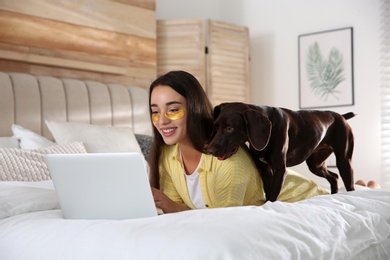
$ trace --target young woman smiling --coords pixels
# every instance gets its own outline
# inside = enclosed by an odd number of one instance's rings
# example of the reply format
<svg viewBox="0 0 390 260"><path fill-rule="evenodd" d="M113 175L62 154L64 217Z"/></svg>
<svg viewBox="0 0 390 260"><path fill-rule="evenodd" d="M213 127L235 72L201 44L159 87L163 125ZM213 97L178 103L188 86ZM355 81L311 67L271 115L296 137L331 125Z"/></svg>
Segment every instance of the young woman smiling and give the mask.
<svg viewBox="0 0 390 260"><path fill-rule="evenodd" d="M249 154L246 149L241 148L231 157L222 161L207 153L207 146L210 140L213 126L213 108L202 87L194 76L184 71L173 71L159 77L151 84L149 92L150 114L153 125L154 139L149 159L150 169L150 177L154 199L157 207L162 209L164 213L169 213L192 209L253 205L261 205L265 203L265 197L262 180ZM313 182L300 175L289 170L281 193L277 200L292 202L327 193Z"/></svg>

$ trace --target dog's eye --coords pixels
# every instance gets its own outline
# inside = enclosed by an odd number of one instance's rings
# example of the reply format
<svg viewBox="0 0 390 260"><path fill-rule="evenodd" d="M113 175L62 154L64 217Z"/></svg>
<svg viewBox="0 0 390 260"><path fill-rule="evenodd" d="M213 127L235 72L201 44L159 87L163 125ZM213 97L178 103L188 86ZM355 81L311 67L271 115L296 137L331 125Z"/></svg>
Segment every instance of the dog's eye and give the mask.
<svg viewBox="0 0 390 260"><path fill-rule="evenodd" d="M227 127L225 127L225 132L228 133L232 133L234 130L234 128L229 126Z"/></svg>

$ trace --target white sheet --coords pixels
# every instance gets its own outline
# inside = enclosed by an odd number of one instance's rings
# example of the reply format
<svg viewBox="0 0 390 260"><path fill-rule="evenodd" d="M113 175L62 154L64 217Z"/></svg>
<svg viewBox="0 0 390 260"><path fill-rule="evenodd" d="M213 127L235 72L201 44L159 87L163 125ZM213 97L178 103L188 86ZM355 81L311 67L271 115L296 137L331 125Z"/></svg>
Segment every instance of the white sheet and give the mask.
<svg viewBox="0 0 390 260"><path fill-rule="evenodd" d="M0 259L183 259L364 259L368 256L374 256L374 259L390 259L390 190L366 190L321 196L297 203L268 203L260 207L247 207L195 210L143 219L118 221L100 220L62 220L61 210L46 210L27 213L5 218L0 221ZM4 195L0 183L0 198Z"/></svg>

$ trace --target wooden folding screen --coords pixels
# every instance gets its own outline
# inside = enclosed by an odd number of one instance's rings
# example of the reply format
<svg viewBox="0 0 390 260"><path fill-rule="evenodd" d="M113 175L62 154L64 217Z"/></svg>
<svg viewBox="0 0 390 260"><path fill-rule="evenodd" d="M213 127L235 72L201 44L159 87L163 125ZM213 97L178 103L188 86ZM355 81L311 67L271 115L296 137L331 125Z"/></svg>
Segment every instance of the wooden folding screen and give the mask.
<svg viewBox="0 0 390 260"><path fill-rule="evenodd" d="M206 91L213 104L216 105L222 102L235 101L246 102L250 102L250 56L249 31L247 27L211 20L189 19L184 19L180 20L157 20L157 74L160 75L172 70L184 70L189 72L196 76Z"/></svg>

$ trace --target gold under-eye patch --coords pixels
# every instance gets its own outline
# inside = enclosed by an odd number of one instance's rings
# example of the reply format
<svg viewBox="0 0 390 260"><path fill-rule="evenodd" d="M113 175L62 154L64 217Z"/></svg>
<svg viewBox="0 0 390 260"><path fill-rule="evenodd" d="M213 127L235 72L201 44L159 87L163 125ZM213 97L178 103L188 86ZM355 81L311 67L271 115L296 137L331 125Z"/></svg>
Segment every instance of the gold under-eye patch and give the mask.
<svg viewBox="0 0 390 260"><path fill-rule="evenodd" d="M174 111L168 111L165 113L165 117L171 120L177 120L183 118L185 114L184 109L178 109ZM152 121L155 122L159 121L161 113L152 113Z"/></svg>

